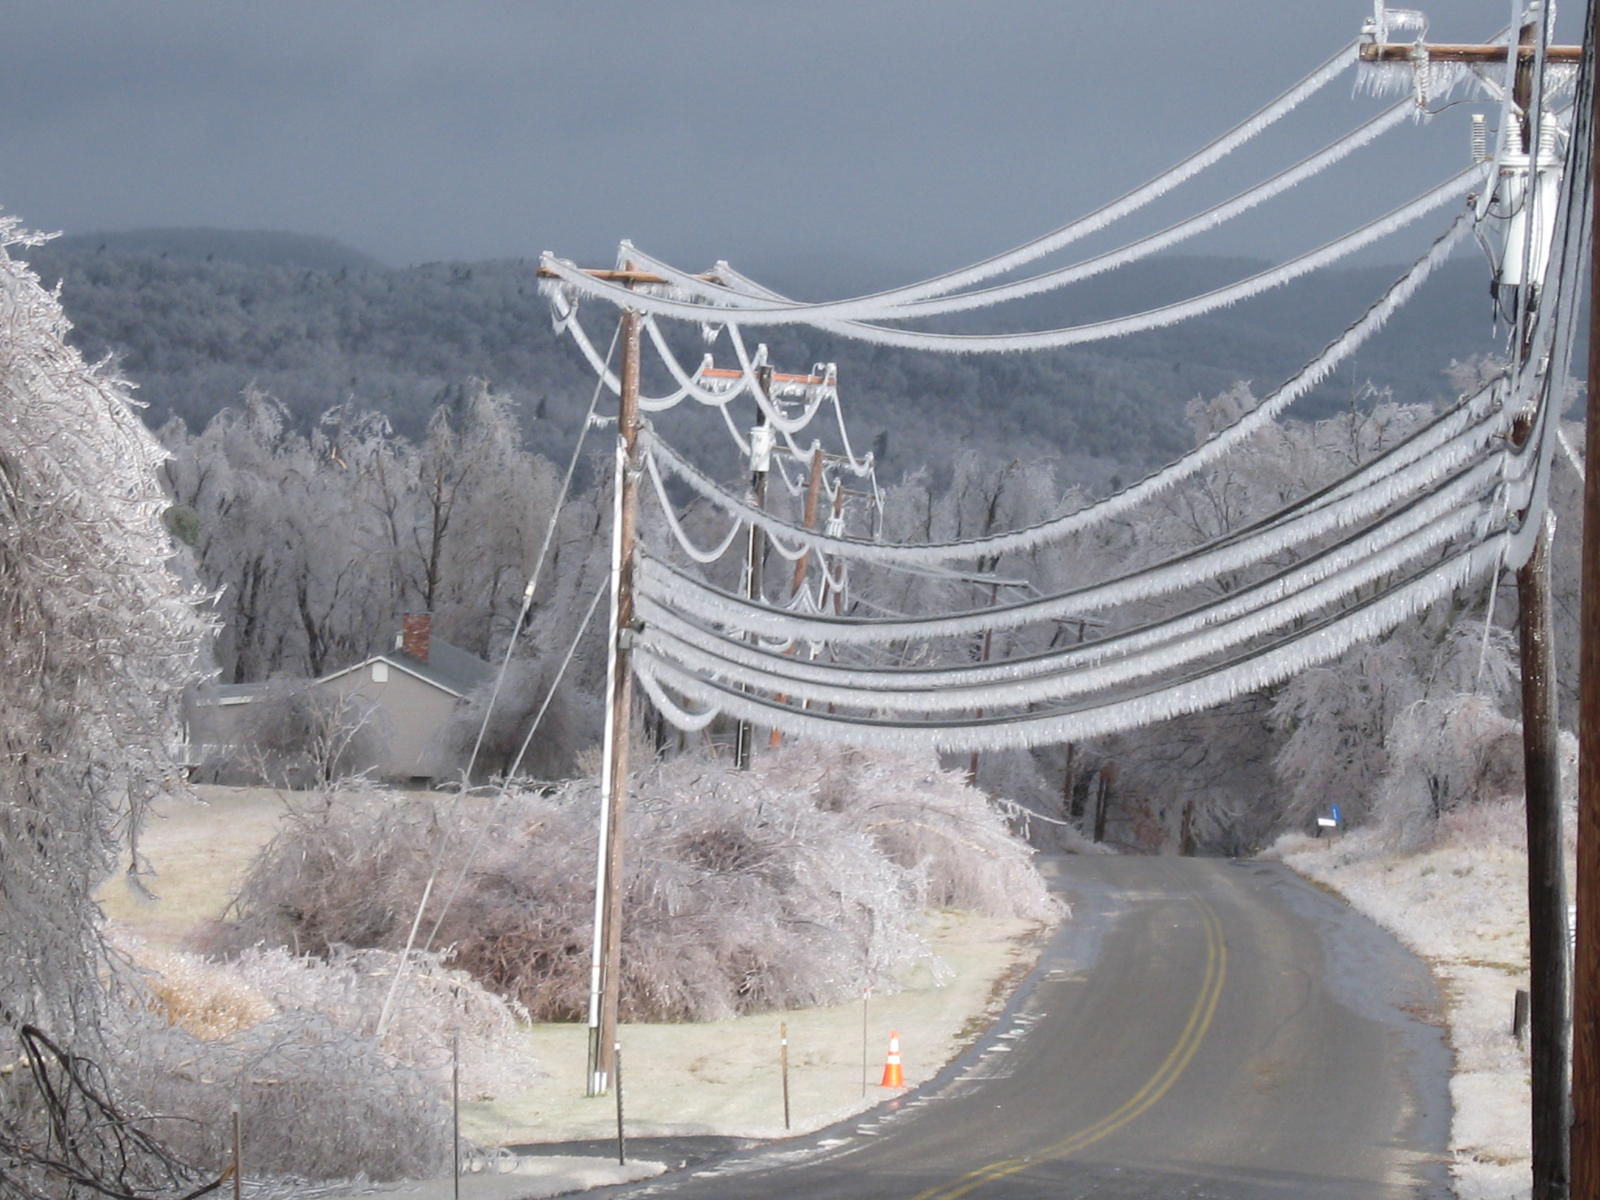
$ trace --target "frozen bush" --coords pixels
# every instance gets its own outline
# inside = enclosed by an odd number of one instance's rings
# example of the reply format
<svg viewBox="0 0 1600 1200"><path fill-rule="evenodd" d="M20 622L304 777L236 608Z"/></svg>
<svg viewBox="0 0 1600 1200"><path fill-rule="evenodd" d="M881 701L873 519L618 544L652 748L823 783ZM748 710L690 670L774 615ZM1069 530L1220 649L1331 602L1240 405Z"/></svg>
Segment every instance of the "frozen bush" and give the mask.
<svg viewBox="0 0 1600 1200"><path fill-rule="evenodd" d="M629 1019L699 1019L845 999L865 986L891 987L894 971L928 952L915 928L926 906L970 908L987 914L1048 919L1059 911L1031 866L1029 852L958 775L888 756L795 747L763 758L751 772L689 755L651 766L635 775L628 808L622 1010ZM252 867L237 902L236 943L265 942L323 955L339 944L399 949L431 874L436 877L421 927L427 943L450 949L452 963L546 1019L577 1019L587 1003L598 793L591 782L571 782L546 795L514 790L501 796L409 797L377 792L316 805L291 822Z"/></svg>
<svg viewBox="0 0 1600 1200"><path fill-rule="evenodd" d="M1407 707L1392 723L1385 744L1390 766L1378 788L1375 809L1379 824L1392 844L1401 851L1415 851L1433 840L1441 817L1456 810L1521 797L1523 765L1519 724L1501 714L1490 699L1474 693L1458 693L1437 699L1420 700Z"/></svg>
<svg viewBox="0 0 1600 1200"><path fill-rule="evenodd" d="M237 745L230 747L224 758L209 764L222 778L294 789L321 786L371 770L382 758L389 739L384 714L370 701L357 697L344 697L306 680L282 679L274 681L245 708Z"/></svg>
<svg viewBox="0 0 1600 1200"><path fill-rule="evenodd" d="M398 957L388 952L333 950L327 960L296 957L281 949L249 949L229 965L135 944L127 948L148 974L148 991L131 990L117 1039L123 1050L114 1066L125 1094L154 1115L164 1143L191 1164L216 1171L227 1157L229 1107L239 1104L251 1174L319 1179L395 1179L435 1173L450 1163L449 1086L452 1038L460 1039L463 1095L477 1099L516 1084L532 1069L516 1022L519 1012L431 954L414 957L395 1017L382 1040L375 1031Z"/></svg>
<svg viewBox="0 0 1600 1200"><path fill-rule="evenodd" d="M791 744L758 760L755 769L766 780L781 780L810 789L819 807L838 813L855 828L867 834L893 862L922 874L926 904L999 917L1016 917L1046 921L1058 918L1062 910L1033 866L1031 849L1012 834L985 794L967 783L962 772L940 768L934 759L890 752Z"/></svg>

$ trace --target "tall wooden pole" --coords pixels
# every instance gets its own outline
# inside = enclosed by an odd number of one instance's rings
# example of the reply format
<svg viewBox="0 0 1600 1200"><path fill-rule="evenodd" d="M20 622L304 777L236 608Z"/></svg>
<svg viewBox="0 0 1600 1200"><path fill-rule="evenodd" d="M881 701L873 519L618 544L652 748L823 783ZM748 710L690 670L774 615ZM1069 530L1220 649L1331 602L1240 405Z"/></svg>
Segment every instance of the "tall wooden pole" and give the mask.
<svg viewBox="0 0 1600 1200"><path fill-rule="evenodd" d="M1566 1035L1568 1006L1567 927L1559 773L1558 733L1550 591L1550 519L1544 516L1532 555L1517 571L1519 657L1525 778L1525 818L1528 847L1527 880L1530 959L1530 1021L1532 1200L1567 1200L1570 1121ZM1531 215L1538 176L1538 131L1533 128L1534 45L1541 25L1530 20L1520 27L1513 90L1521 149L1530 158L1523 209ZM1532 279L1523 279L1515 355L1522 372L1529 370L1536 298ZM1534 433L1531 412L1519 415L1512 437L1520 445ZM1528 243L1538 233L1529 222Z"/></svg>
<svg viewBox="0 0 1600 1200"><path fill-rule="evenodd" d="M1580 749L1576 887L1577 919L1573 998L1571 1173L1572 1194L1582 1200L1600 1196L1600 249L1593 232L1600 229L1600 179L1593 186L1590 261L1590 331L1587 371L1586 471L1582 531L1579 710L1578 721ZM1586 17L1585 58L1592 73L1596 47L1600 42L1600 5L1590 0ZM1600 87L1592 89L1591 137L1600 136ZM1600 176L1600 154L1594 155L1593 169Z"/></svg>
<svg viewBox="0 0 1600 1200"><path fill-rule="evenodd" d="M769 427L765 407L758 404L756 428L752 433L751 489L753 505L758 509L764 509L770 456L770 446L758 446L757 437L765 437ZM752 521L748 533L746 575L746 596L759 603L763 594L763 575L766 546L764 529ZM735 755L736 765L739 770L749 769L754 729L749 721L741 718L737 723ZM756 367L756 384L763 400L770 402L773 370L768 364Z"/></svg>
<svg viewBox="0 0 1600 1200"><path fill-rule="evenodd" d="M820 444L814 444L803 509L803 524L806 529L813 529L816 523L824 471L825 455ZM796 560L791 577L790 592L791 599L797 595L806 583L812 551L809 546L804 548ZM769 747L776 748L782 744L782 732L774 727L769 736ZM780 693L776 698L780 703L788 699ZM793 654L797 652L797 647L791 646L788 653Z"/></svg>
<svg viewBox="0 0 1600 1200"><path fill-rule="evenodd" d="M1550 561L1550 519L1544 518L1532 557L1517 571L1519 602L1519 634L1525 773L1530 949L1530 1022L1533 1200L1564 1200L1568 1193L1568 1108L1566 1035L1568 1010L1567 923L1559 786L1558 727L1553 683L1554 660L1549 581Z"/></svg>
<svg viewBox="0 0 1600 1200"><path fill-rule="evenodd" d="M636 310L623 310L619 340L622 352L613 513L611 631L603 752L602 785L590 1002L587 1094L602 1095L610 1088L613 1079L621 970L623 824L627 795L632 704L632 682L630 632L634 621L634 557L640 464L637 449L639 426L640 316Z"/></svg>

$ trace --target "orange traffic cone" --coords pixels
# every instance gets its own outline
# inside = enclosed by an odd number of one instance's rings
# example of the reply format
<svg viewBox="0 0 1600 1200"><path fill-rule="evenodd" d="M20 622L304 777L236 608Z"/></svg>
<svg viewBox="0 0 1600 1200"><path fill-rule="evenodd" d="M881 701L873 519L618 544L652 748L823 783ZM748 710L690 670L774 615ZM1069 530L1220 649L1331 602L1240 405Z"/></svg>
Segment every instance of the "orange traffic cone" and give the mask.
<svg viewBox="0 0 1600 1200"><path fill-rule="evenodd" d="M891 1031L886 1061L880 1086L901 1088L905 1086L901 1057L898 1031Z"/></svg>

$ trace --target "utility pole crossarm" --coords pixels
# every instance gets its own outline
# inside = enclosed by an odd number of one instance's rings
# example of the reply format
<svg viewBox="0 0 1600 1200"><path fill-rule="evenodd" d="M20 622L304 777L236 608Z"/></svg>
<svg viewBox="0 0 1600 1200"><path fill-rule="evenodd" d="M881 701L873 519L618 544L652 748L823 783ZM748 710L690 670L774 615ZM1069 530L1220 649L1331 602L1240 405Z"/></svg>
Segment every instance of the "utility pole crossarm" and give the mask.
<svg viewBox="0 0 1600 1200"><path fill-rule="evenodd" d="M1386 43L1367 42L1358 47L1358 57L1362 63L1411 63L1421 50L1429 61L1480 64L1505 63L1509 48L1505 45ZM1582 57L1582 46L1559 45L1546 47L1544 53L1547 63L1578 64ZM1517 46L1518 58L1530 62L1535 59L1535 49L1529 46Z"/></svg>
<svg viewBox="0 0 1600 1200"><path fill-rule="evenodd" d="M598 280L629 285L668 285L671 281L657 274L626 268L620 269L583 269L582 273ZM559 274L545 267L539 267L536 272L537 278L556 279L562 278ZM701 281L719 285L723 284L722 278L711 274L701 274L693 277Z"/></svg>

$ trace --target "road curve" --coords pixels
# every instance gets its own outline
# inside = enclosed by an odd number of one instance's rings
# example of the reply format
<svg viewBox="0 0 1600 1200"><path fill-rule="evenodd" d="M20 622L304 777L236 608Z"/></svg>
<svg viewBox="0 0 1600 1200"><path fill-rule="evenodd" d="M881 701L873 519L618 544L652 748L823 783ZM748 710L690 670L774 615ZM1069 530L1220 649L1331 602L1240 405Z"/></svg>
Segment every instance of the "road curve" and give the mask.
<svg viewBox="0 0 1600 1200"><path fill-rule="evenodd" d="M1438 998L1426 969L1385 933L1276 864L1205 859L1072 857L1049 860L1047 870L1075 909L994 1031L938 1077L906 1098L818 1135L770 1146L626 1192L714 1200L782 1195L833 1200L1021 1200L1027 1198L1386 1200L1447 1197L1448 1053L1435 1019Z"/></svg>

